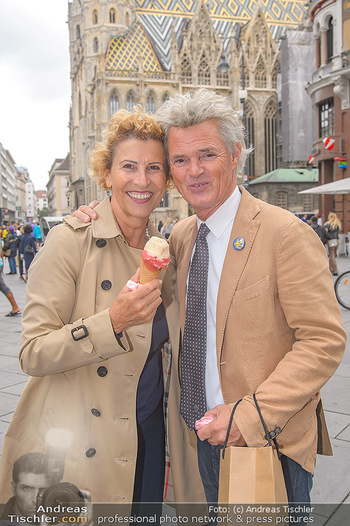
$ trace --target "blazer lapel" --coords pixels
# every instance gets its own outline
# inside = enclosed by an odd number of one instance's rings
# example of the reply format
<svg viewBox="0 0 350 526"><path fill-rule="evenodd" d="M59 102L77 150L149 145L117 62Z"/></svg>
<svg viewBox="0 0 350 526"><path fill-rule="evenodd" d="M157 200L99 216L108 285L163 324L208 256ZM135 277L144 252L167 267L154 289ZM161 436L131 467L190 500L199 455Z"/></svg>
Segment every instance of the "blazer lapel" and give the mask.
<svg viewBox="0 0 350 526"><path fill-rule="evenodd" d="M230 239L225 258L218 291L216 322L216 342L218 361L220 361L222 346L227 319L231 303L243 271L246 265L257 233L261 222L255 217L260 213L260 208L257 200L250 195L246 190L240 188L242 196L232 229ZM245 244L241 250L236 250L233 245L234 241L238 238L243 238Z"/></svg>

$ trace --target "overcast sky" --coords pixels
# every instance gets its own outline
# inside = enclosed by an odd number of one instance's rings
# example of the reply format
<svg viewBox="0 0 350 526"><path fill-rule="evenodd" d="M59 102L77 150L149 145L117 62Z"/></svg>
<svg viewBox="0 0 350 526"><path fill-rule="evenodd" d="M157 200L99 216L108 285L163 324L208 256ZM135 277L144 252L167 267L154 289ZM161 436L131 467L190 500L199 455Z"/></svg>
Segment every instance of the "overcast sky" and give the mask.
<svg viewBox="0 0 350 526"><path fill-rule="evenodd" d="M9 150L16 164L27 167L36 190L45 189L50 168L56 158L65 158L69 150L69 134L68 125L69 117L70 95L69 44L67 18L68 20L68 0L0 0L0 142L5 149Z"/></svg>

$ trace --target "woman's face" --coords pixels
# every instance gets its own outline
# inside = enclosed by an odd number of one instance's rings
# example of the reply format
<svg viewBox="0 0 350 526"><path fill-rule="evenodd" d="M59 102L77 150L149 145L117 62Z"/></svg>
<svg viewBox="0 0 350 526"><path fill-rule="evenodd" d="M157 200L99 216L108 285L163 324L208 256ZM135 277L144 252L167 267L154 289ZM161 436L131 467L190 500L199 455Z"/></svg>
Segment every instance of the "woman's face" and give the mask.
<svg viewBox="0 0 350 526"><path fill-rule="evenodd" d="M111 187L112 192L111 203L113 211L118 219L121 213L124 219L135 218L148 218L153 209L158 205L164 193L166 184L166 161L164 149L162 143L153 139L144 141L136 138L129 138L117 145L112 162L111 170L107 172L105 178L107 186Z"/></svg>

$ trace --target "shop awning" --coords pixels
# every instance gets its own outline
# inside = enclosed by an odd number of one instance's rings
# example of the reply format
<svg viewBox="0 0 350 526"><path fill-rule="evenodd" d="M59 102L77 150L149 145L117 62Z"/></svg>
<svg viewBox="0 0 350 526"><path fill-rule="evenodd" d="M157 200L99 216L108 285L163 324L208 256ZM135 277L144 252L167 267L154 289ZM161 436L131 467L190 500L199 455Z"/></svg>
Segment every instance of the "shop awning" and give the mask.
<svg viewBox="0 0 350 526"><path fill-rule="evenodd" d="M300 194L350 194L350 177L347 178L311 188L309 189L298 192Z"/></svg>

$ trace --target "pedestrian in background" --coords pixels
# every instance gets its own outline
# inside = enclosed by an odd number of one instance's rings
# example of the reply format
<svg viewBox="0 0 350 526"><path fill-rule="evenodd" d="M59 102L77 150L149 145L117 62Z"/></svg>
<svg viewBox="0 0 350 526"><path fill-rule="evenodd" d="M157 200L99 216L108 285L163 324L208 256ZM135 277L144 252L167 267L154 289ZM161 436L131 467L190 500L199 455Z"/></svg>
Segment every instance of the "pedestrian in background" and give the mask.
<svg viewBox="0 0 350 526"><path fill-rule="evenodd" d="M24 233L21 238L20 245L20 256L23 261L24 258L25 266L25 278L23 278L26 282L28 275L28 271L31 264L37 251L35 241L32 235L32 226L28 223L24 228Z"/></svg>
<svg viewBox="0 0 350 526"><path fill-rule="evenodd" d="M320 238L324 245L325 245L326 241L326 232L324 227L319 224L318 225L318 221L317 216L312 216L311 219L311 227L316 233Z"/></svg>
<svg viewBox="0 0 350 526"><path fill-rule="evenodd" d="M10 270L11 271L7 273L11 275L17 273L16 267L16 263L17 245L16 237L13 225L9 225L8 233L4 242L4 249L5 255L8 259Z"/></svg>
<svg viewBox="0 0 350 526"><path fill-rule="evenodd" d="M10 303L12 308L10 312L4 316L9 317L15 316L20 314L20 309L16 302L12 292L11 290L6 284L3 277L3 271L4 267L3 258L3 254L1 254L0 259L0 290L7 298Z"/></svg>
<svg viewBox="0 0 350 526"><path fill-rule="evenodd" d="M33 233L35 238L37 250L42 246L42 237L41 228L39 224L40 223L36 223L35 228L34 226Z"/></svg>
<svg viewBox="0 0 350 526"><path fill-rule="evenodd" d="M167 239L169 238L173 225L171 218L168 217L163 226L161 230L161 234Z"/></svg>
<svg viewBox="0 0 350 526"><path fill-rule="evenodd" d="M328 246L329 260L329 269L333 276L338 276L338 270L336 260L336 256L337 250L339 243L339 232L341 228L341 223L338 217L334 212L329 212L328 219L324 226L326 231L326 237Z"/></svg>

